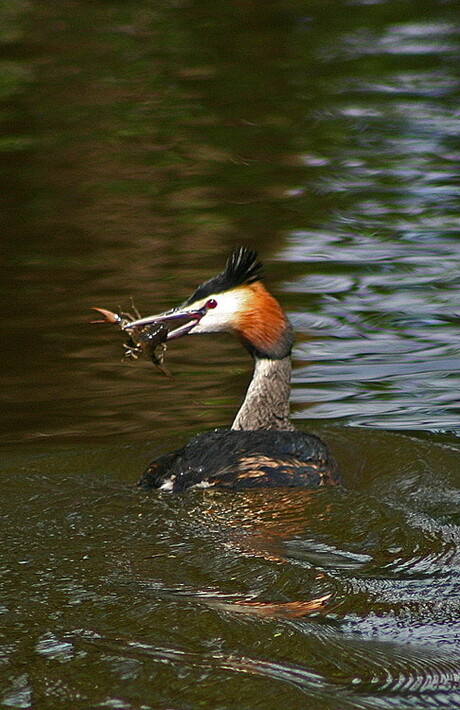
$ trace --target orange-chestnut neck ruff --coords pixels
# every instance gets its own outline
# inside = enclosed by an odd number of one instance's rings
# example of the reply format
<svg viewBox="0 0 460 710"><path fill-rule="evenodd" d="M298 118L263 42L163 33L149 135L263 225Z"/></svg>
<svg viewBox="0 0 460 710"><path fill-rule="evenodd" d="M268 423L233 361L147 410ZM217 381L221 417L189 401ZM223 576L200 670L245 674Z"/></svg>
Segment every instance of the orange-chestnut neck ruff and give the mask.
<svg viewBox="0 0 460 710"><path fill-rule="evenodd" d="M278 301L274 298L260 282L255 282L244 287L247 297L244 305L238 313L237 324L237 333L245 346L254 356L271 359L280 359L286 357L290 354L293 343L293 337L292 328Z"/></svg>

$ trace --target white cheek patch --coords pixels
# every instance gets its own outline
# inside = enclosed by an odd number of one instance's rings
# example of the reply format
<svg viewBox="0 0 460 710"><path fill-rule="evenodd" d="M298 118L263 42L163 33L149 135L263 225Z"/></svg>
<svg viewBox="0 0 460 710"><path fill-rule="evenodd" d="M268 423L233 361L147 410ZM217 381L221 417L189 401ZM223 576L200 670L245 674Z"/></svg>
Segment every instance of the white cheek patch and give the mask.
<svg viewBox="0 0 460 710"><path fill-rule="evenodd" d="M208 300L213 299L217 304L215 308L209 309L196 326L191 330L191 334L195 333L200 334L231 330L236 327L238 320L238 316L241 310L246 308L246 294L240 289L234 289L227 292L211 295L197 304L193 304L193 307L200 307L205 305Z"/></svg>

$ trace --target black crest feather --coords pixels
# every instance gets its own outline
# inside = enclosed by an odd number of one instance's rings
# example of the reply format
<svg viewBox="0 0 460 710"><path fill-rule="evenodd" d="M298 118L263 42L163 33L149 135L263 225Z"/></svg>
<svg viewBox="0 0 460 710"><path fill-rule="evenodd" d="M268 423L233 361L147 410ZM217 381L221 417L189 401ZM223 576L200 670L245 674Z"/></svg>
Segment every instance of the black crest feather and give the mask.
<svg viewBox="0 0 460 710"><path fill-rule="evenodd" d="M207 297L212 294L220 293L244 284L249 284L261 280L262 276L262 264L258 259L257 252L247 247L239 247L234 250L228 259L224 270L216 276L200 285L192 295L186 302L187 305Z"/></svg>

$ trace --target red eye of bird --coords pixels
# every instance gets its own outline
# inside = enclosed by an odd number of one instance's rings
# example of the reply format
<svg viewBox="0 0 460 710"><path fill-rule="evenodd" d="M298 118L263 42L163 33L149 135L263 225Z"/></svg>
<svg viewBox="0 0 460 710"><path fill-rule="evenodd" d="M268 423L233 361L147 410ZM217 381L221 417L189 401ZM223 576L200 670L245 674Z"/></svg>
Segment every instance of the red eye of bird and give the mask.
<svg viewBox="0 0 460 710"><path fill-rule="evenodd" d="M209 299L206 303L205 305L206 309L214 309L217 305L217 301L214 299Z"/></svg>

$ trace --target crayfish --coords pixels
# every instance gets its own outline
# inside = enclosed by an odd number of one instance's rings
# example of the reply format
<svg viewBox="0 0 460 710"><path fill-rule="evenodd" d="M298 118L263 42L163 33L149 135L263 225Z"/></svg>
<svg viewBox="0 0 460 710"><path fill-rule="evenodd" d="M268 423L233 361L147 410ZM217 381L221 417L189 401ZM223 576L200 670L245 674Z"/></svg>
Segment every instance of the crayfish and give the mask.
<svg viewBox="0 0 460 710"><path fill-rule="evenodd" d="M162 323L144 326L145 327L130 327L130 323L141 317L134 305L135 316L129 313L122 312L117 313L101 308L92 308L102 315L104 319L92 321L94 323L107 323L118 326L127 337L123 344L124 350L124 357L127 359L138 359L139 356L144 355L150 358L154 365L156 365L165 375L170 376L170 373L163 363L166 350L166 346L165 342L168 335L168 328Z"/></svg>

